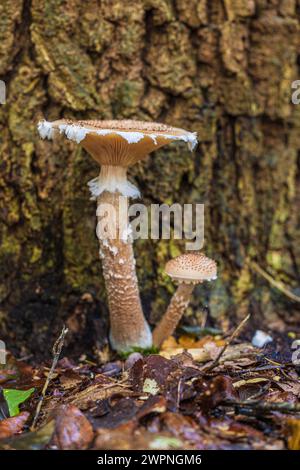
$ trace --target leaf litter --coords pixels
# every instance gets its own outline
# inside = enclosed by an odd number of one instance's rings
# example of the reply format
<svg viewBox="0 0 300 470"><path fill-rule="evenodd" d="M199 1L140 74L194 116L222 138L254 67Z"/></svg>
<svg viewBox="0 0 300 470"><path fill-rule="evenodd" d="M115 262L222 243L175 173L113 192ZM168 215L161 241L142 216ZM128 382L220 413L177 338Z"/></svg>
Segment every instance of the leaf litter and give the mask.
<svg viewBox="0 0 300 470"><path fill-rule="evenodd" d="M293 364L289 352L289 342L284 338L260 350L234 336L225 337L218 331L208 331L199 335L187 330L177 341L173 337L166 340L158 354L145 355L137 351L122 360L106 353L97 357L102 359L101 363L83 359L77 363L67 357L55 356L56 366L45 364L33 366L10 356L6 365L0 367L0 449L144 449L201 449L300 449L300 390L299 367ZM16 403L7 403L7 396L16 397ZM43 394L43 404L39 406Z"/></svg>

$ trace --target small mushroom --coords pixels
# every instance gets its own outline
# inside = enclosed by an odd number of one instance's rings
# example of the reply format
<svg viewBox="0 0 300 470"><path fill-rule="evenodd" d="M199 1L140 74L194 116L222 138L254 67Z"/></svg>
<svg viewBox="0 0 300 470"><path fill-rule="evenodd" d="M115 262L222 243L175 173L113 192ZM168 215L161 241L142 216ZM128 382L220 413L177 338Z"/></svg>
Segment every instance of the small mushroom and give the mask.
<svg viewBox="0 0 300 470"><path fill-rule="evenodd" d="M178 282L179 285L168 306L167 310L153 332L153 343L156 347L160 347L163 341L170 336L175 331L176 327L188 305L195 285L206 281L210 281L217 278L217 267L215 261L207 257L203 253L190 252L181 255L167 262L165 267L165 271L173 280Z"/></svg>
<svg viewBox="0 0 300 470"><path fill-rule="evenodd" d="M83 146L98 163L101 167L100 175L96 178L89 182L92 198L97 200L97 210L98 220L100 224L103 217L99 216L103 207L108 204L115 209L115 213L119 214L121 209L120 196L123 196L123 203L127 206L129 197L139 197L139 190L127 180L127 168L146 157L149 153L173 141L181 140L187 143L192 150L197 142L196 134L162 124L127 120L119 121L82 121L60 120L52 122L43 121L38 124L38 129L42 138L52 138L59 133ZM122 222L122 226L115 221L115 233L104 238L98 234L104 276L108 298L110 317L110 341L113 348L120 352L128 352L137 347L144 349L152 346L152 335L149 327L144 317L139 294L131 235L131 228L127 216L126 220Z"/></svg>

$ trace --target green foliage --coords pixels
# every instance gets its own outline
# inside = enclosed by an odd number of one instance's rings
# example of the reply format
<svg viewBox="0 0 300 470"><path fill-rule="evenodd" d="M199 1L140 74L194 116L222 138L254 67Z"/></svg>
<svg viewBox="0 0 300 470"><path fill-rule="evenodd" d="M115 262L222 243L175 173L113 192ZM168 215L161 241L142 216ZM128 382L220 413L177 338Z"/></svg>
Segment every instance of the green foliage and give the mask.
<svg viewBox="0 0 300 470"><path fill-rule="evenodd" d="M33 393L35 389L31 388L32 389L21 391L23 390L7 389L3 389L3 394L8 406L10 417L18 415L20 411L19 409L19 405L26 401L32 394Z"/></svg>
<svg viewBox="0 0 300 470"><path fill-rule="evenodd" d="M139 347L135 347L130 351L124 352L120 352L119 355L123 360L127 359L129 355L135 352L138 352L145 356L147 356L153 354L157 354L159 351L159 349L154 346L153 346L150 348L144 349Z"/></svg>

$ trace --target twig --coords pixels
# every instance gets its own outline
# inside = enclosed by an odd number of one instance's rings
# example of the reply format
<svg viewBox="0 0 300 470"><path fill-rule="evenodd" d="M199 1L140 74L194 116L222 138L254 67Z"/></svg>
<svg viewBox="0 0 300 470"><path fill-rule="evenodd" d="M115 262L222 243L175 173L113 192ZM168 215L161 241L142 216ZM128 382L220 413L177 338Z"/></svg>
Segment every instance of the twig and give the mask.
<svg viewBox="0 0 300 470"><path fill-rule="evenodd" d="M207 321L208 316L208 312L209 311L205 310L203 311L203 315L200 327L203 329L204 329Z"/></svg>
<svg viewBox="0 0 300 470"><path fill-rule="evenodd" d="M276 288L287 297L292 300L296 302L300 303L300 297L293 293L288 289L284 286L282 282L276 280L269 274L263 269L254 261L247 259L246 261L252 269L262 276L265 279L273 286Z"/></svg>
<svg viewBox="0 0 300 470"><path fill-rule="evenodd" d="M177 391L176 407L176 411L178 411L180 404L181 394L181 390L182 378L180 378L178 382Z"/></svg>
<svg viewBox="0 0 300 470"><path fill-rule="evenodd" d="M65 337L68 331L68 330L64 325L61 332L57 340L56 340L52 349L53 359L52 364L47 376L41 395L39 399L34 418L31 428L32 431L35 430L42 406L49 384L52 378L63 347Z"/></svg>
<svg viewBox="0 0 300 470"><path fill-rule="evenodd" d="M285 363L287 364L275 365L268 365L257 367L250 368L236 371L230 371L230 375L233 376L237 376L251 374L259 372L266 370L280 369L284 369L282 368L293 366L293 363Z"/></svg>
<svg viewBox="0 0 300 470"><path fill-rule="evenodd" d="M222 349L218 355L211 364L206 367L203 369L205 373L212 370L214 368L218 365L221 358L228 347L236 337L245 324L249 319L250 318L250 314L248 314L240 323L228 339Z"/></svg>
<svg viewBox="0 0 300 470"><path fill-rule="evenodd" d="M256 401L226 401L223 405L231 406L235 406L243 408L251 408L262 412L264 411L268 412L269 411L278 411L284 413L294 413L292 412L299 413L300 411L300 403L291 403L287 402L277 403L266 402Z"/></svg>

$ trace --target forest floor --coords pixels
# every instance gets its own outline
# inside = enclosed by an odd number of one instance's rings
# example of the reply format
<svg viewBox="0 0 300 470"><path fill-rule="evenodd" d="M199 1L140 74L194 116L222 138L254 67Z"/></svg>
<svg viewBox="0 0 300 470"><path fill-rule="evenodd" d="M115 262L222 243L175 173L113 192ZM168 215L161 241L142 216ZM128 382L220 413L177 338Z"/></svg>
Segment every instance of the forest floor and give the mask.
<svg viewBox="0 0 300 470"><path fill-rule="evenodd" d="M53 362L45 365L31 365L25 358L21 360L8 355L6 365L0 366L0 449L96 449L115 450L140 449L145 450L160 449L300 449L300 366L294 365L292 359L292 345L295 334L290 332L278 334L274 340L262 348L255 348L236 330L225 335L215 330L205 328L196 336L185 333L177 339L169 338L158 353L146 355L135 353L121 359L112 355L107 348L101 352L101 365L82 357L77 364L63 354L64 331L53 349Z"/></svg>

